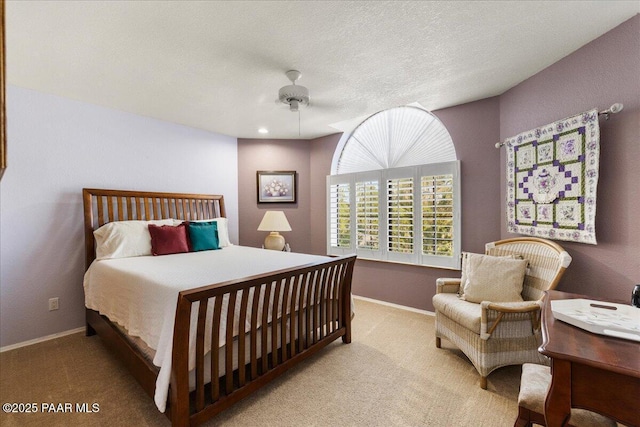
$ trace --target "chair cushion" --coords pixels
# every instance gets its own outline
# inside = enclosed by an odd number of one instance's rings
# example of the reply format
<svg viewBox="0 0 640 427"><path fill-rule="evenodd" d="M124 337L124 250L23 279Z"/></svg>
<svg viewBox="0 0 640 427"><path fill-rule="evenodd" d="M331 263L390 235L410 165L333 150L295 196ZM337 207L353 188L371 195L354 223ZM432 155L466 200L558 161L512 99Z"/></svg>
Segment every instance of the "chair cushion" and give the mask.
<svg viewBox="0 0 640 427"><path fill-rule="evenodd" d="M452 320L479 335L480 334L481 314L481 305L463 300L459 299L455 293L441 293L434 295L433 300L434 309Z"/></svg>
<svg viewBox="0 0 640 427"><path fill-rule="evenodd" d="M545 400L551 380L550 368L546 366L534 364L526 363L522 365L522 373L518 403L519 406L540 414L544 414L544 404ZM582 427L603 427L610 426L614 427L617 425L615 421L596 413L582 409L572 408L571 413L570 424Z"/></svg>
<svg viewBox="0 0 640 427"><path fill-rule="evenodd" d="M529 261L475 254L469 254L466 282L464 286L464 300L479 303L483 301L500 302L513 302L524 301L521 296L526 268Z"/></svg>

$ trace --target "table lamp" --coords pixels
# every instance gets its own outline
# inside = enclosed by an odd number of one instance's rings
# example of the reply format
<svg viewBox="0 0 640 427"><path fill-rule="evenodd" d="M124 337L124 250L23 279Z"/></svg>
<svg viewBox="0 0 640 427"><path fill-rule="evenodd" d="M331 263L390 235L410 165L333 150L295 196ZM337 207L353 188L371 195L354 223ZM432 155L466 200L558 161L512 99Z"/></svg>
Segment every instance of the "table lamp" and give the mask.
<svg viewBox="0 0 640 427"><path fill-rule="evenodd" d="M278 233L281 231L292 231L291 227L283 211L266 211L266 212L257 230L260 231L268 231L271 233L265 238L264 247L267 249L282 251L285 246L285 240L283 236Z"/></svg>

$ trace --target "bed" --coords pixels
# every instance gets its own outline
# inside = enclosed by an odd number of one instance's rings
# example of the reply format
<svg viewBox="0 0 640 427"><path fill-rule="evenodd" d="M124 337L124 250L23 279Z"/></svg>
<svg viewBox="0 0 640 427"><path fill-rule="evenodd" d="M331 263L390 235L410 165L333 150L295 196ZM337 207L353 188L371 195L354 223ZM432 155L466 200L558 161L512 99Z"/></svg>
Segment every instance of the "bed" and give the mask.
<svg viewBox="0 0 640 427"><path fill-rule="evenodd" d="M229 245L218 250L166 255L97 259L95 230L109 223L124 225L138 221L181 221L225 220L224 197L217 195L148 192L95 189L83 189L86 265L85 283L86 331L87 336L98 334L106 345L117 355L174 426L199 425L250 394L337 339L350 344L352 311L351 284L355 256L327 257L272 251Z"/></svg>

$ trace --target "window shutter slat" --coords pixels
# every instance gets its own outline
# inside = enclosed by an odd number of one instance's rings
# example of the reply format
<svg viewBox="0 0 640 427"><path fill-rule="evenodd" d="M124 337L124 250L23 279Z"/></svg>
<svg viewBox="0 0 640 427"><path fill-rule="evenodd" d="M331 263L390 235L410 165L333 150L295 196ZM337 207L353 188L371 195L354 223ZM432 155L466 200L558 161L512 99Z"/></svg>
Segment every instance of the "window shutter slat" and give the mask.
<svg viewBox="0 0 640 427"><path fill-rule="evenodd" d="M422 255L453 256L454 247L453 244L454 240L453 191L453 175L437 175L421 177L422 234Z"/></svg>
<svg viewBox="0 0 640 427"><path fill-rule="evenodd" d="M370 180L372 181L356 182L356 196L357 248L362 249L379 250L379 186L378 181Z"/></svg>
<svg viewBox="0 0 640 427"><path fill-rule="evenodd" d="M414 250L413 219L414 215L413 182L413 178L387 179L387 207L388 251L398 253L412 254Z"/></svg>
<svg viewBox="0 0 640 427"><path fill-rule="evenodd" d="M330 246L336 248L349 248L351 245L351 223L350 214L351 210L349 193L350 194L349 184L332 184L330 187L329 208L330 222Z"/></svg>

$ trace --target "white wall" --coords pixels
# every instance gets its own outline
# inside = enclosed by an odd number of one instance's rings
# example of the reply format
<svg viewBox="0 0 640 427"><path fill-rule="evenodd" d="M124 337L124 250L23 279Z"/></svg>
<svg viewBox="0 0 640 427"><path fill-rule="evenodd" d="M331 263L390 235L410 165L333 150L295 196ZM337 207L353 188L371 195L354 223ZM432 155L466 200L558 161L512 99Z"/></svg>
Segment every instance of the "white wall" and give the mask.
<svg viewBox="0 0 640 427"><path fill-rule="evenodd" d="M235 244L238 240L238 194L237 139L230 137L62 98L9 85L7 89L8 145L8 167L0 184L0 347L84 326L84 299L82 280L84 271L83 218L81 191L83 187L218 194L224 194L230 225L230 237ZM59 311L48 312L48 299L52 297L60 297Z"/></svg>

